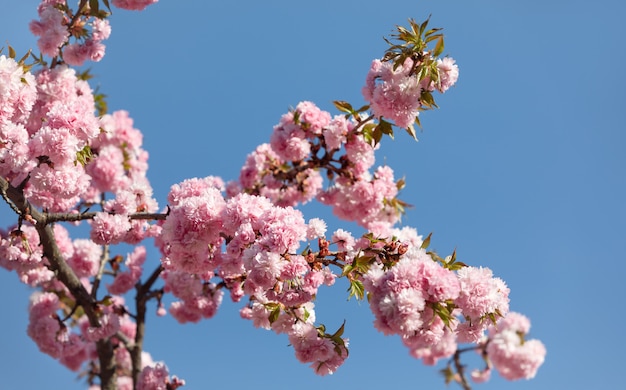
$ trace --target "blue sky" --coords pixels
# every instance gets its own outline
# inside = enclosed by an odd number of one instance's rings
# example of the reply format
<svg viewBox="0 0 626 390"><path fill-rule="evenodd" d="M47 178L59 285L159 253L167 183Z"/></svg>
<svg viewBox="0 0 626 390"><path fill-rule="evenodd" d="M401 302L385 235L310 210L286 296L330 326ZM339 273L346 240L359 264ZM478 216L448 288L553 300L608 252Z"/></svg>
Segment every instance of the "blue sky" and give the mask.
<svg viewBox="0 0 626 390"><path fill-rule="evenodd" d="M626 179L623 173L626 163L624 46L626 5L619 0L485 1L265 1L216 2L163 0L140 14L116 10L111 20L113 30L103 62L92 64L92 85L107 94L110 109L127 109L144 135L144 148L150 152L149 178L162 207L170 186L187 178L218 175L228 180L236 178L247 154L268 139L281 114L304 99L334 113L331 100L347 100L357 105L363 102L360 93L370 62L386 50L382 37L411 17L421 21L432 14L431 25L445 28L446 51L461 66L458 85L439 99L440 110L424 113L418 144L399 131L394 142L386 139L376 161L387 164L408 181L401 198L415 206L403 221L424 234L434 232L432 247L443 254L456 249L461 261L489 267L511 287L511 309L528 315L532 322L531 336L541 339L549 349L546 361L533 381L507 382L496 376L476 389L619 388L626 341L623 336L626 260ZM225 303L215 318L195 325L179 325L171 318L149 318L146 348L156 360L164 360L172 373L186 379L188 389L257 387L327 389L395 387L445 389L436 369L411 358L398 339L375 332L366 303L346 302L342 285L320 294L316 316L331 329L346 320L346 334L351 340L351 357L335 375L321 378L296 361L286 339L239 319L238 305ZM73 373L40 352L26 335L28 290L13 274L0 270L0 294L4 306L0 328L0 388L84 389ZM6 3L0 15L0 46L9 43L21 54L36 45L26 26L36 15L37 0ZM306 217L324 216L332 227L345 226L317 204L305 207ZM14 221L3 205L0 214L3 227ZM159 259L152 249L152 265Z"/></svg>

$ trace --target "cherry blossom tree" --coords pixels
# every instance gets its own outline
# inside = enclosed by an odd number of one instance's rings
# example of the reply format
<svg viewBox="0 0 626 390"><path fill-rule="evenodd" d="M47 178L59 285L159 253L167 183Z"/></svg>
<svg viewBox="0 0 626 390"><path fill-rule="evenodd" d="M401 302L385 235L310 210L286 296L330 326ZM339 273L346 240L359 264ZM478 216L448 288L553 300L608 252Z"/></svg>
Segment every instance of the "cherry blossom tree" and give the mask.
<svg viewBox="0 0 626 390"><path fill-rule="evenodd" d="M105 97L91 90L88 72L78 72L75 67L104 58L111 7L140 11L157 0L80 0L74 8L65 0L42 0L30 29L38 38L38 52L18 56L10 45L0 56L0 194L15 215L15 224L0 232L0 265L33 288L27 333L41 350L69 369L85 375L89 389L175 389L186 384L144 351L147 309L152 304L160 315L170 314L181 324L213 318L225 296L242 304L240 315L256 327L287 335L297 359L319 375L333 374L349 356L346 322L337 329L329 329L316 318L315 299L320 288L333 285L339 277L349 281L348 297L368 301L377 331L399 337L414 357L430 365L444 359L443 379L469 390L471 381L487 381L493 369L508 380L533 378L547 353L541 341L527 338L531 323L524 315L509 310L509 288L490 269L463 263L454 253L443 257L428 248L432 236L421 237L414 228L399 225L408 204L398 198L405 180L395 178L391 166L375 166L375 153L383 139L401 129L415 139L421 113L437 107L435 95L448 91L457 80L460 72L453 58L444 55L444 38L440 29L411 20L388 39L389 49L372 62L362 90L364 104L355 106L345 101L334 101L338 113L333 115L304 100L280 118L266 144L260 145L246 157L238 179L226 183L218 176L194 178L172 185L165 206L159 207L147 176L148 154L142 147L142 135L126 111L107 112ZM298 207L314 199L330 207L338 219L355 222L365 231L359 235L341 228L330 233L321 218L306 219ZM468 372L461 359L469 351L480 353L485 364ZM146 244L156 246L162 258L154 265L147 259ZM134 247L126 257L116 253L123 245ZM89 231L88 237L77 235L76 224ZM164 305L166 294L174 298L167 310Z"/></svg>

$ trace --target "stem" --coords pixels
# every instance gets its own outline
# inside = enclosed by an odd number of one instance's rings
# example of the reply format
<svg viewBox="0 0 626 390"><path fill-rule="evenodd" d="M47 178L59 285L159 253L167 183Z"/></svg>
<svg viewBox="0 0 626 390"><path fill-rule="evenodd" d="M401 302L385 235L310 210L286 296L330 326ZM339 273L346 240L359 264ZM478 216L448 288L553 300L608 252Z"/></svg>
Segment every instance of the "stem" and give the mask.
<svg viewBox="0 0 626 390"><path fill-rule="evenodd" d="M97 291L99 287L109 255L109 246L104 244L103 248L103 252L100 261L99 269L97 274L95 277L92 287L91 295L94 300L97 296Z"/></svg>
<svg viewBox="0 0 626 390"><path fill-rule="evenodd" d="M458 374L458 382L464 390L471 390L471 387L466 378L465 373L465 366L461 363L460 358L461 353L466 351L458 350L454 353L453 359L454 365Z"/></svg>
<svg viewBox="0 0 626 390"><path fill-rule="evenodd" d="M135 298L136 304L136 315L135 319L136 323L136 333L133 347L129 349L132 362L132 371L133 385L135 390L137 389L137 382L142 366L142 362L141 357L143 349L143 342L145 334L146 306L147 303L151 298L155 296L150 290L152 286L156 281L163 270L162 266L159 265L153 272L144 284L137 283L136 288L137 293Z"/></svg>
<svg viewBox="0 0 626 390"><path fill-rule="evenodd" d="M45 213L45 223L64 222L76 222L86 220L91 220L96 216L97 212L86 212L81 214L69 213ZM165 213L140 213L130 214L129 217L132 220L165 220L169 213L167 212Z"/></svg>

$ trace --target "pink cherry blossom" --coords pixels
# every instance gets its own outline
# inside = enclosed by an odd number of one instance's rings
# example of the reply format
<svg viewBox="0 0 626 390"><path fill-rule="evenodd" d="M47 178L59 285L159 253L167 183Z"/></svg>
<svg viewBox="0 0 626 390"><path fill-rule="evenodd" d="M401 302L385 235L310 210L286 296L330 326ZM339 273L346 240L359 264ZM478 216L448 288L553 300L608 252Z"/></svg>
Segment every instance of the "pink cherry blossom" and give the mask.
<svg viewBox="0 0 626 390"><path fill-rule="evenodd" d="M455 64L455 60L449 57L445 57L445 58L437 60L437 66L439 73L439 83L436 88L442 93L446 91L456 83L458 79L459 75L459 67Z"/></svg>
<svg viewBox="0 0 626 390"><path fill-rule="evenodd" d="M73 243L74 248L73 255L67 259L68 263L79 277L88 277L96 275L98 271L102 253L102 247L90 240L82 239L76 239Z"/></svg>
<svg viewBox="0 0 626 390"><path fill-rule="evenodd" d="M113 0L112 3L116 7L128 10L135 10L142 11L148 6L159 1L157 0Z"/></svg>
<svg viewBox="0 0 626 390"><path fill-rule="evenodd" d="M392 62L382 62L378 60L373 61L364 86L362 92L365 99L370 102L372 112L378 117L382 117L393 121L398 127L405 128L412 125L419 113L419 109L421 105L420 100L422 89L416 76L409 74L414 62L408 58L403 65L394 70Z"/></svg>
<svg viewBox="0 0 626 390"><path fill-rule="evenodd" d="M500 375L509 380L530 379L534 377L538 369L544 362L546 353L546 349L542 342L535 339L525 340L525 336L530 328L530 321L524 316L520 314L512 312L498 322L496 326L489 327L489 342L487 346L487 352L494 367Z"/></svg>
<svg viewBox="0 0 626 390"><path fill-rule="evenodd" d="M101 245L113 244L117 244L121 242L131 226L128 216L124 215L111 214L103 212L98 212L91 222L91 231L90 236L94 243Z"/></svg>
<svg viewBox="0 0 626 390"><path fill-rule="evenodd" d="M465 267L457 271L459 280L461 284L461 292L455 302L455 303L461 310L467 322L459 327L459 337L462 342L476 342L482 336L482 332L489 324L489 320L485 317L489 314L494 314L505 316L509 310L509 289L501 279L494 277L491 269L480 267Z"/></svg>
<svg viewBox="0 0 626 390"><path fill-rule="evenodd" d="M23 67L18 64L15 60L4 55L0 55L0 125L10 121L15 124L22 123L26 120L35 101L36 97L36 86L35 77L29 72L25 72Z"/></svg>
<svg viewBox="0 0 626 390"><path fill-rule="evenodd" d="M70 35L66 25L68 21L63 14L64 13L45 1L38 8L40 20L31 22L29 26L33 34L40 37L37 43L42 53L48 56L53 57L59 54L59 48L66 42Z"/></svg>

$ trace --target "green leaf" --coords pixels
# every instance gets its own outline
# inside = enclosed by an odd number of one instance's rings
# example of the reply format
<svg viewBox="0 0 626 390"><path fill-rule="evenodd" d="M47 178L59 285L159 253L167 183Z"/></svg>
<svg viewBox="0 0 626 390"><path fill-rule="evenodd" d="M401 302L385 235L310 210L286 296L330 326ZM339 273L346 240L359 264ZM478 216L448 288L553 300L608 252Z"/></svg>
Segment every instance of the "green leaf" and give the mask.
<svg viewBox="0 0 626 390"><path fill-rule="evenodd" d="M430 15L421 25L419 31L419 35L421 36L424 32L427 26L430 19Z"/></svg>
<svg viewBox="0 0 626 390"><path fill-rule="evenodd" d="M18 62L18 64L23 65L27 58L31 55L31 51L29 50Z"/></svg>
<svg viewBox="0 0 626 390"><path fill-rule="evenodd" d="M422 127L420 120L418 116L416 116L415 118L415 122L421 129ZM414 137L416 140L418 139L414 136ZM413 128L413 133L415 132Z"/></svg>
<svg viewBox="0 0 626 390"><path fill-rule="evenodd" d="M376 124L372 123L367 123L369 124L364 125L362 129L362 133L365 141L367 142L365 143L371 144L373 141L373 132L376 127Z"/></svg>
<svg viewBox="0 0 626 390"><path fill-rule="evenodd" d="M97 0L89 0L90 14L92 16L98 16L99 12L99 1Z"/></svg>
<svg viewBox="0 0 626 390"><path fill-rule="evenodd" d="M92 150L91 150L89 145L86 145L83 149L77 152L76 157L75 164L80 163L83 167L90 162L93 157L93 155Z"/></svg>
<svg viewBox="0 0 626 390"><path fill-rule="evenodd" d="M426 249L429 247L432 235L432 232L428 234L428 235L423 241L420 247L422 249Z"/></svg>
<svg viewBox="0 0 626 390"><path fill-rule="evenodd" d="M438 40L434 50L433 53L433 57L437 57L442 54L442 53L444 49L444 39L442 35Z"/></svg>
<svg viewBox="0 0 626 390"><path fill-rule="evenodd" d="M345 101L333 101L333 103L337 109L343 112L349 113L353 113L354 111L350 103L349 103Z"/></svg>
<svg viewBox="0 0 626 390"><path fill-rule="evenodd" d="M410 136L417 141L418 141L417 137L416 136L416 132L414 126L411 124L405 129ZM416 116L416 121L418 121L418 119Z"/></svg>
<svg viewBox="0 0 626 390"><path fill-rule="evenodd" d="M304 312L304 316L303 321L306 322L310 316L310 312L304 307L303 308Z"/></svg>
<svg viewBox="0 0 626 390"><path fill-rule="evenodd" d="M345 319L342 325L330 338L332 339L339 338L343 335L345 328Z"/></svg>
<svg viewBox="0 0 626 390"><path fill-rule="evenodd" d="M396 186L397 190L401 190L406 186L406 182L404 178L401 178L403 179L399 179L396 183Z"/></svg>
<svg viewBox="0 0 626 390"><path fill-rule="evenodd" d="M350 286L348 290L349 291L349 295L347 300L349 300L354 296L359 300L363 300L365 293L365 291L364 286L362 282L358 280L354 280L350 282Z"/></svg>
<svg viewBox="0 0 626 390"><path fill-rule="evenodd" d="M8 47L9 55L10 58L13 59L16 57L16 53L13 47L9 45Z"/></svg>
<svg viewBox="0 0 626 390"><path fill-rule="evenodd" d="M281 310L279 305L276 305L276 306L270 313L268 317L270 324L274 323L278 318L280 314Z"/></svg>
<svg viewBox="0 0 626 390"><path fill-rule="evenodd" d="M436 34L431 36L430 36L424 41L427 43L429 43L438 39L444 36L442 35L444 34Z"/></svg>
<svg viewBox="0 0 626 390"><path fill-rule="evenodd" d="M424 36L430 38L431 35L437 32L442 30L442 28L433 28L425 32ZM436 35L440 35L442 34L438 34ZM428 43L428 40L427 41Z"/></svg>
<svg viewBox="0 0 626 390"><path fill-rule="evenodd" d="M380 126L376 126L371 134L372 140L374 143L374 145L378 144L381 140L383 135L383 131L381 130Z"/></svg>

